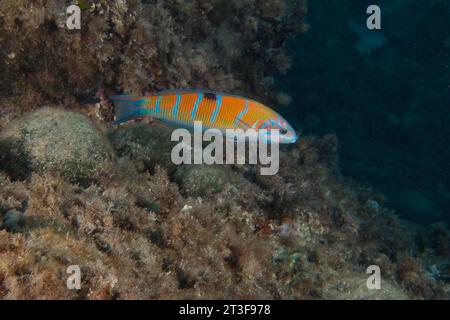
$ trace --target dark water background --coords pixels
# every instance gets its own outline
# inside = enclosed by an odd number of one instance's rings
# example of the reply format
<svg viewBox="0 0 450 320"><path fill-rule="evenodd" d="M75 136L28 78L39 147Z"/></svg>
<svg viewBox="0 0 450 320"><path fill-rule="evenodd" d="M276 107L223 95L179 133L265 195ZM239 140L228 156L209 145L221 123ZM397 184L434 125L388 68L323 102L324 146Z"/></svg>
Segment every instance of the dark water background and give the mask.
<svg viewBox="0 0 450 320"><path fill-rule="evenodd" d="M450 222L450 149L449 145L450 127L450 0L391 0L387 1L311 0L308 2L310 31L299 39L292 42L290 50L293 57L293 67L287 75L278 79L279 86L293 97L293 104L281 111L304 134L314 134L337 133L340 145L340 170L343 175L386 196L386 203L402 217L418 223L427 224L439 221ZM358 35L351 23L365 27L367 18L366 9L371 4L380 5L382 13L382 31L370 31L366 28L362 34ZM361 39L365 45L356 46Z"/></svg>

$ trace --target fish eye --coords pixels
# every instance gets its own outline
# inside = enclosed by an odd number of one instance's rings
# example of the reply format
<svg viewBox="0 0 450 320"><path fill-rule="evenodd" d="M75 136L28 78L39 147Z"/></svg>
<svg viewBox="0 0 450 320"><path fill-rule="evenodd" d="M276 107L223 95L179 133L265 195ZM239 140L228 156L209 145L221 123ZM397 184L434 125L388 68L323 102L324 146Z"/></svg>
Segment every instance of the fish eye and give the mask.
<svg viewBox="0 0 450 320"><path fill-rule="evenodd" d="M281 134L284 135L288 133L288 130L284 128L281 128L280 131Z"/></svg>

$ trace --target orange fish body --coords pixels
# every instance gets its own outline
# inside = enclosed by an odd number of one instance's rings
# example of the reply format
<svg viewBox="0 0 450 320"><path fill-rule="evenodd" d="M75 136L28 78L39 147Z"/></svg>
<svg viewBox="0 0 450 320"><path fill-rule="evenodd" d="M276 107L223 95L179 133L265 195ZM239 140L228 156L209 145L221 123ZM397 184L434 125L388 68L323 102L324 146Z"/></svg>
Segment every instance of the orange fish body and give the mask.
<svg viewBox="0 0 450 320"><path fill-rule="evenodd" d="M228 129L250 129L261 130L280 129L280 143L294 143L297 139L297 135L290 125L277 113L268 107L256 101L232 95L205 90L166 90L151 96L132 96L122 95L111 97L116 107L116 123L122 123L138 117L149 116L169 122L184 126L193 127L195 121L201 121L203 128L215 128L224 131Z"/></svg>

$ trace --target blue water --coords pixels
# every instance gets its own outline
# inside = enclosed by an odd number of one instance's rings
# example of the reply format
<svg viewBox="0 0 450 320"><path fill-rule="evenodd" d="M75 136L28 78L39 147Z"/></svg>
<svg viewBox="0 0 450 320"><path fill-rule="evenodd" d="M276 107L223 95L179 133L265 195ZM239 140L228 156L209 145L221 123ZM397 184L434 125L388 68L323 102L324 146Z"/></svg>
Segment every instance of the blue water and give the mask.
<svg viewBox="0 0 450 320"><path fill-rule="evenodd" d="M385 196L385 203L403 218L422 224L428 224L440 221L450 221L450 115L450 1L392 0L386 1L312 0L308 2L310 31L290 44L290 51L293 58L293 67L287 75L278 78L279 87L293 97L293 104L281 111L305 134L322 135L326 133L336 133L340 143L339 164L342 175ZM366 9L369 4L378 4L381 9L381 31L370 31L365 27L367 16Z"/></svg>

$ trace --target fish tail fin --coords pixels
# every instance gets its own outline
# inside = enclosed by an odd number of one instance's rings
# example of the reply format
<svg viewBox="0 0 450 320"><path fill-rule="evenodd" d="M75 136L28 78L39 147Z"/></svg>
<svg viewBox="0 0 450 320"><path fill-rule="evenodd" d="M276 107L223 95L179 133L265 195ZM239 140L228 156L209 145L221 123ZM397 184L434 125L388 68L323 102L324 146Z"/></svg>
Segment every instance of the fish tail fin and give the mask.
<svg viewBox="0 0 450 320"><path fill-rule="evenodd" d="M113 103L115 107L115 116L116 118L113 124L119 124L135 118L144 116L149 115L148 104L148 99L142 96L124 95L111 96L110 99Z"/></svg>

